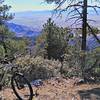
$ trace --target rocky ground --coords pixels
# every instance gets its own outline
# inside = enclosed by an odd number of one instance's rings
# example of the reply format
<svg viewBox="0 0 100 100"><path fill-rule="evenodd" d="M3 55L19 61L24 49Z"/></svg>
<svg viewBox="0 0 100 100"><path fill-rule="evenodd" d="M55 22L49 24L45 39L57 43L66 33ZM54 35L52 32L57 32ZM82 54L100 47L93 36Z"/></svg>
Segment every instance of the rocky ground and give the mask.
<svg viewBox="0 0 100 100"><path fill-rule="evenodd" d="M65 80L67 79L57 78L52 78L54 79L47 80L43 82L43 85L38 87L38 88L33 86L33 90L37 90L38 96L33 98L33 100L100 100L100 84L78 84L77 86L76 81L78 79L69 79ZM0 91L0 95L2 98L0 100L17 100L16 97L13 92L12 89L8 88L3 89L5 90Z"/></svg>

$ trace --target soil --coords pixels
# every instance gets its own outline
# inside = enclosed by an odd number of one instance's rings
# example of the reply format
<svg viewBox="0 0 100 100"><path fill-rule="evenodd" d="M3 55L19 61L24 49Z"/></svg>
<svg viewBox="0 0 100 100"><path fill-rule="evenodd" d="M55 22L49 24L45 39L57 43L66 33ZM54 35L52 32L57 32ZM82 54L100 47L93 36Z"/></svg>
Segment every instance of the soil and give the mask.
<svg viewBox="0 0 100 100"><path fill-rule="evenodd" d="M33 86L33 90L38 94L37 96L33 97L33 100L100 100L100 84L78 84L77 86L76 81L78 79L67 79L57 78L53 78L48 80L43 81L43 85L38 87ZM16 96L14 94L12 89L10 88L6 88L1 91L0 92L1 99L0 100L17 100Z"/></svg>

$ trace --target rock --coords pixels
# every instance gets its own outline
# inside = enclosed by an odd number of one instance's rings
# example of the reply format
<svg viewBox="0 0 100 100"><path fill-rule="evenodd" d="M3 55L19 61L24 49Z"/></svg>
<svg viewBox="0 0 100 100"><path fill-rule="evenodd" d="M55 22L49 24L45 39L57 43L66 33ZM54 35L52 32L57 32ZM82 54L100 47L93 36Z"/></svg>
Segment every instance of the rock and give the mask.
<svg viewBox="0 0 100 100"><path fill-rule="evenodd" d="M84 84L85 80L84 82L84 79L82 79L76 78L75 81L74 85L79 85Z"/></svg>
<svg viewBox="0 0 100 100"><path fill-rule="evenodd" d="M35 80L30 83L35 86L37 86L35 87L42 86L43 85L43 81L40 79L36 80Z"/></svg>

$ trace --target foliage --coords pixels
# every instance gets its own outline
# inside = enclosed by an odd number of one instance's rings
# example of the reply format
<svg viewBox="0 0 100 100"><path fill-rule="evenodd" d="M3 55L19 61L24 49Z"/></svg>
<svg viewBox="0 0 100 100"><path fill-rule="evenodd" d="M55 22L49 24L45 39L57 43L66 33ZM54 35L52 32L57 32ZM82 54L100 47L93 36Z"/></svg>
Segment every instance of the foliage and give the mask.
<svg viewBox="0 0 100 100"><path fill-rule="evenodd" d="M8 46L10 45L6 44L6 40L9 36L10 38L14 36L15 35L11 32L9 30L5 25L0 25L0 45L1 49L0 52L1 50L3 55L0 56L5 56L7 53L7 49L10 47ZM2 50L3 50L3 51L2 52Z"/></svg>
<svg viewBox="0 0 100 100"><path fill-rule="evenodd" d="M19 67L19 70L24 73L25 76L29 78L28 79L32 81L32 80L37 79L45 79L53 77L58 75L59 73L59 69L61 65L59 61L44 59L43 57L39 56L35 57L37 58L31 57L28 55L27 55L23 57L19 57L16 61L16 63Z"/></svg>
<svg viewBox="0 0 100 100"><path fill-rule="evenodd" d="M8 12L11 7L12 6L8 6L3 4L4 2L4 0L0 0L0 45L2 45L4 49L4 55L7 55L8 50L7 52L8 47L7 49L7 44L5 43L6 39L6 38L10 37L9 38L13 36L14 35L12 31L11 33L8 28L7 28L5 24L7 23L5 22L13 18L12 14L8 13Z"/></svg>
<svg viewBox="0 0 100 100"><path fill-rule="evenodd" d="M3 56L4 58L4 49L2 45L0 45L0 57L2 57Z"/></svg>
<svg viewBox="0 0 100 100"><path fill-rule="evenodd" d="M74 77L72 76L81 77L82 75L82 70L81 59L83 55L85 55L85 65L83 70L84 70L85 77L86 79L90 79L92 76L95 80L96 79L95 81L99 80L95 78L99 77L97 78L99 78L100 64L100 59L99 61L100 55L100 49L98 52L98 49L92 50L94 51L89 51L85 52L85 54L83 54L83 52L80 50L75 50L75 46L74 48L70 48L70 52L69 53L64 55L63 70L63 74L68 77Z"/></svg>
<svg viewBox="0 0 100 100"><path fill-rule="evenodd" d="M23 56L24 57L19 57L16 61L17 66L19 66L19 70L24 73L29 80L37 79L39 78L43 79L47 79L53 77L61 75L60 70L60 69L63 63L62 73L63 71L62 76L71 77L75 77L73 76L80 77L81 77L82 73L81 64L81 58L83 55L82 51L78 49L73 46L71 46L67 53L64 54L64 61L62 63L58 60L54 60L50 59L52 60L44 59L43 57L39 56L35 57L35 58L29 55ZM86 58L84 70L85 73L87 78L95 77L93 78L97 79L95 78L99 77L94 75L99 75L100 67L100 63L99 59L100 55L100 51L96 50L92 50L94 51L87 51L85 54ZM96 61L97 59L97 63Z"/></svg>
<svg viewBox="0 0 100 100"><path fill-rule="evenodd" d="M20 53L25 52L26 46L28 42L27 43L26 39L23 38L21 39L15 37L15 33L11 32L8 28L6 24L8 20L11 20L14 16L11 14L7 12L10 10L11 6L8 6L3 4L4 2L4 0L3 1L1 0L0 3L0 58L6 56L7 55L8 56L12 56L14 54L19 52Z"/></svg>
<svg viewBox="0 0 100 100"><path fill-rule="evenodd" d="M0 57L4 57L6 55L10 56L18 52L20 53L25 52L26 47L27 43L28 42L24 39L16 39L13 32L10 32L8 28L6 26L2 25L0 25L0 37L1 35L0 40Z"/></svg>
<svg viewBox="0 0 100 100"><path fill-rule="evenodd" d="M46 21L48 22L44 24L43 27L43 34L39 37L37 41L39 42L37 43L41 43L39 44L43 46L41 47L44 47L47 52L48 59L53 59L51 58L58 60L56 59L60 59L60 56L64 54L66 51L67 45L68 47L68 43L70 39L71 37L72 39L72 35L70 34L69 33L70 30L67 28L62 28L61 26L61 28L55 25L57 24L53 23L55 22L50 19L52 18L50 18Z"/></svg>
<svg viewBox="0 0 100 100"><path fill-rule="evenodd" d="M6 21L11 20L14 16L10 13L7 12L10 10L11 6L10 6L3 4L5 0L0 0L0 24L2 24Z"/></svg>
<svg viewBox="0 0 100 100"><path fill-rule="evenodd" d="M80 49L76 47L76 49L74 46L70 46L67 53L64 54L64 61L62 63L58 60L52 60L54 59L48 60L50 59L45 59L41 56L36 56L34 59L34 56L27 55L23 56L17 58L15 62L14 60L14 64L18 67L19 71L20 72L24 73L24 74L30 82L36 79L48 79L52 77L60 76L61 75L60 70L60 69L63 63L62 71L62 73L63 71L62 76L70 78L73 77L81 77L82 72L81 65L81 57L83 56L83 52L79 50ZM91 77L95 79L96 81L100 81L98 76L100 71L100 63L99 59L100 55L100 48L96 48L96 49L92 51L88 51L85 53L86 59L85 66L84 68L85 74L87 78L91 78ZM98 61L95 64L95 62L97 59ZM7 82L5 83L8 83L8 79L6 80ZM9 74L8 77L6 78L9 78Z"/></svg>
<svg viewBox="0 0 100 100"><path fill-rule="evenodd" d="M92 27L92 29L95 34L99 34L100 32L100 30L96 27Z"/></svg>
<svg viewBox="0 0 100 100"><path fill-rule="evenodd" d="M17 53L22 54L20 53L25 53L27 45L27 41L23 39L16 40L14 39L8 39L4 42L8 45L6 46L9 46L8 53L8 55L13 55Z"/></svg>
<svg viewBox="0 0 100 100"><path fill-rule="evenodd" d="M92 29L88 22L88 8L93 8L97 13L96 8L100 8L100 5L99 7L98 3L95 5L93 4L93 0L89 6L89 4L88 0L44 0L48 2L46 3L50 3L54 2L58 5L57 6L55 9L56 11L60 11L60 14L62 14L62 12L66 12L67 10L68 16L69 16L71 17L67 20L74 19L74 23L71 25L76 24L81 24L82 26L82 35L81 44L81 48L82 52L84 52L82 57L81 58L81 63L82 67L81 65L82 72L82 76L85 80L85 75L84 70L86 66L86 56L85 54L86 50L87 34L87 28L88 28L90 32L98 42L99 44L100 42L100 41L96 34L93 32L97 32L97 29ZM95 0L95 2L100 2L99 1L99 0ZM66 4L67 2L67 6L63 6Z"/></svg>

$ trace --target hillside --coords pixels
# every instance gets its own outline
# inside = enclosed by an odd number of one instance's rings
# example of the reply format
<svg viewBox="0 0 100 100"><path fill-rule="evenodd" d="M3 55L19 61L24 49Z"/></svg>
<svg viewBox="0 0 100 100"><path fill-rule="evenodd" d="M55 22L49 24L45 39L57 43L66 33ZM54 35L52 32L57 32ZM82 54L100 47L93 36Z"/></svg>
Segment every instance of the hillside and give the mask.
<svg viewBox="0 0 100 100"><path fill-rule="evenodd" d="M13 32L17 34L15 35L18 37L24 37L22 36L31 37L38 36L40 34L40 30L36 29L38 28L33 28L23 25L21 25L13 23L7 23L7 27Z"/></svg>

